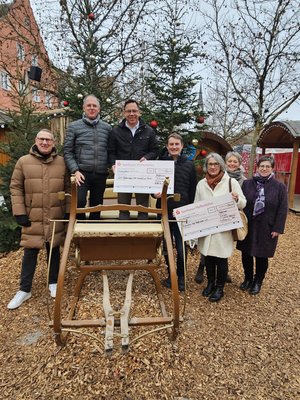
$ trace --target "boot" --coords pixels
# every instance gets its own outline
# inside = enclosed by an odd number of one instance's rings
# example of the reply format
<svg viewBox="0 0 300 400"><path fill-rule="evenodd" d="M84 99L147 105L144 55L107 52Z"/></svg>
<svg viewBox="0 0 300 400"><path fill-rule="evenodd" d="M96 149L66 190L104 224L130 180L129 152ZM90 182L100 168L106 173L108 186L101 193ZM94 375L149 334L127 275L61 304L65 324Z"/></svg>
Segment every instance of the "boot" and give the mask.
<svg viewBox="0 0 300 400"><path fill-rule="evenodd" d="M251 280L245 279L240 286L240 289L244 291L246 291L250 289L252 285L253 281Z"/></svg>
<svg viewBox="0 0 300 400"><path fill-rule="evenodd" d="M249 291L250 294L252 295L256 295L260 292L262 284L262 282L256 281L254 281Z"/></svg>
<svg viewBox="0 0 300 400"><path fill-rule="evenodd" d="M212 281L208 281L207 287L202 291L202 296L207 297L209 296L214 292L215 288L215 283Z"/></svg>
<svg viewBox="0 0 300 400"><path fill-rule="evenodd" d="M166 279L162 281L162 285L165 287L170 289L171 287L171 281L169 276L167 279L166 277Z"/></svg>
<svg viewBox="0 0 300 400"><path fill-rule="evenodd" d="M179 278L178 276L178 288L180 292L186 291L185 290L185 281L184 276L180 276Z"/></svg>
<svg viewBox="0 0 300 400"><path fill-rule="evenodd" d="M196 283L201 284L203 282L204 278L204 269L205 265L200 263L198 269L196 273L195 278Z"/></svg>
<svg viewBox="0 0 300 400"><path fill-rule="evenodd" d="M214 302L216 302L220 300L224 295L223 287L221 287L217 286L213 293L209 296L209 301Z"/></svg>

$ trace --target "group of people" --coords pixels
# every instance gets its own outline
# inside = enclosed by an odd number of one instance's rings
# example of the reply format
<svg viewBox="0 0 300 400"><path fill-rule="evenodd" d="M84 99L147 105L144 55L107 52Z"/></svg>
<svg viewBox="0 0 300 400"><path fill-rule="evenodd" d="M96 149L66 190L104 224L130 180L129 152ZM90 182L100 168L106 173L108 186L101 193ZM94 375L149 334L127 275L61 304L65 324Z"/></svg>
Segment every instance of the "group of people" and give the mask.
<svg viewBox="0 0 300 400"><path fill-rule="evenodd" d="M13 212L18 224L22 226L21 244L24 248L20 281L20 289L8 305L9 310L17 308L25 301L31 297L31 289L39 251L45 245L49 259L51 236L54 220L63 219L69 207L64 200L59 200L57 193L61 191L68 191L69 174L74 174L78 188L78 207L85 207L87 192L90 192L90 207L103 203L103 197L109 166L114 173L116 160L149 160L158 158L159 147L155 131L142 120L138 102L132 99L125 102L123 110L124 118L115 128L100 119L100 102L94 95L88 95L83 102L83 117L69 125L64 144L64 157L57 155L54 137L50 131L43 129L37 134L35 141L28 154L20 158L15 167L10 184ZM178 203L169 198L168 207L171 233L175 241L177 257L176 261L179 291L185 291L185 262L186 253L180 231L173 215L173 209L194 202L226 194L231 190L231 194L239 209L244 209L249 221L249 232L245 240L237 243L237 248L242 251L242 259L245 275L245 279L240 288L254 294L259 293L268 265L268 258L274 255L279 234L283 233L287 211L287 196L285 186L276 180L273 173L274 163L273 158L264 156L258 160L258 172L252 179L246 180L241 169L241 159L239 154L232 152L227 155L225 161L218 153L211 153L206 157L204 165L205 178L197 184L196 173L193 161L183 154L183 139L178 133L171 133L167 140L166 151L160 154L159 160L173 160L175 165L174 191L182 196ZM198 240L198 247L202 256L201 266L206 266L208 282L202 294L212 301L219 301L224 294L224 287L228 274L228 259L234 250L234 241L230 231L209 235ZM60 259L60 246L63 242L64 230L64 222L56 223L48 280L50 295L55 298ZM149 204L149 195L135 193L136 203L145 206ZM132 193L118 193L118 203L131 204ZM131 215L126 211L120 211L120 219L129 219ZM89 218L96 221L100 218L99 213L91 213ZM162 283L167 287L171 287L170 276ZM146 213L138 213L138 219L148 218ZM160 192L154 195L160 201ZM80 214L77 218L85 218L84 214ZM253 256L256 260L254 273Z"/></svg>

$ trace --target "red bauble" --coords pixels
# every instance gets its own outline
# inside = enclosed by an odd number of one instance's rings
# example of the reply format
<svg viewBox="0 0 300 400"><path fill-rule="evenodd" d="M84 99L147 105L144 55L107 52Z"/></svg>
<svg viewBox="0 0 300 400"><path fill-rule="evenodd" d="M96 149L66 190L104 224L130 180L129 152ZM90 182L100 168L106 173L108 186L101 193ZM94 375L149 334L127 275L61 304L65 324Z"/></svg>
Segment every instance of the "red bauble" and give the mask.
<svg viewBox="0 0 300 400"><path fill-rule="evenodd" d="M198 122L202 124L206 121L205 120L204 116L199 116L198 118Z"/></svg>
<svg viewBox="0 0 300 400"><path fill-rule="evenodd" d="M150 126L155 129L156 127L157 129L158 124L159 123L155 120L153 120L150 122Z"/></svg>
<svg viewBox="0 0 300 400"><path fill-rule="evenodd" d="M204 149L202 150L200 151L202 152L200 152L202 156L206 156L207 155L207 151Z"/></svg>
<svg viewBox="0 0 300 400"><path fill-rule="evenodd" d="M88 19L92 21L94 21L96 17L95 18L95 14L91 12L91 13L88 14Z"/></svg>
<svg viewBox="0 0 300 400"><path fill-rule="evenodd" d="M69 105L69 101L65 100L64 102L63 100L63 106L66 107Z"/></svg>

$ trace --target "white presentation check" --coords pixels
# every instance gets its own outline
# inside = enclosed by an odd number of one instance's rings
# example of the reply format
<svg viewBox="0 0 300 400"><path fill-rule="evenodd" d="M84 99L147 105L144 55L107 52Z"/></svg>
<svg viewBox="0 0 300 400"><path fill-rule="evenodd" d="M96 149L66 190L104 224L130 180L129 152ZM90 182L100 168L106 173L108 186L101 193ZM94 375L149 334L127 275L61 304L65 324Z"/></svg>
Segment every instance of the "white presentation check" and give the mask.
<svg viewBox="0 0 300 400"><path fill-rule="evenodd" d="M185 241L190 240L216 233L231 230L243 226L236 203L232 198L231 194L227 194L227 195L216 197L209 200L205 200L174 209L174 214L184 239Z"/></svg>
<svg viewBox="0 0 300 400"><path fill-rule="evenodd" d="M115 171L113 192L134 193L145 193L154 194L162 191L163 182L167 176L170 180L167 193L172 195L174 192L174 161L170 161L152 160L154 161L146 160L141 162L132 160L118 160L114 163L116 167Z"/></svg>

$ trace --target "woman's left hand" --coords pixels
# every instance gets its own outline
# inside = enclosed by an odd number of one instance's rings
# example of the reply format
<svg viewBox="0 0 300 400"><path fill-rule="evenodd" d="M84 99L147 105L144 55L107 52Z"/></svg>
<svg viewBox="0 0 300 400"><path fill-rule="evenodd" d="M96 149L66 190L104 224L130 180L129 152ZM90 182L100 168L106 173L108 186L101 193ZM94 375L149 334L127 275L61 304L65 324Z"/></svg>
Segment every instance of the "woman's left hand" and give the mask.
<svg viewBox="0 0 300 400"><path fill-rule="evenodd" d="M277 232L271 232L271 237L274 238L279 236L279 233Z"/></svg>

